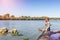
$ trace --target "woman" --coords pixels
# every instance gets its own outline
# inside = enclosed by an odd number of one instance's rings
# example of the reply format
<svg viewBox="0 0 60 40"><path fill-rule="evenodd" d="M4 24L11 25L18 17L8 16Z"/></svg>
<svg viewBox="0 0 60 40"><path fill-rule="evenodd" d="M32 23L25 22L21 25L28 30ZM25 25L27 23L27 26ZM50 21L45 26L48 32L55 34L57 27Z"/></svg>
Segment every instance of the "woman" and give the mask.
<svg viewBox="0 0 60 40"><path fill-rule="evenodd" d="M50 31L50 23L49 23L49 18L48 17L45 19L45 22L46 22L45 25L47 27L44 29L44 31L43 30L40 30L40 31L43 31L42 35L46 35L47 39L48 40L48 38L49 38L49 40L60 40L60 34L59 33L60 33L60 30ZM46 34L47 34L47 35ZM39 37L40 38L40 37ZM49 37L50 37L50 38Z"/></svg>
<svg viewBox="0 0 60 40"><path fill-rule="evenodd" d="M45 22L45 29L46 33L48 31L50 31L50 26L49 19L50 18L46 17Z"/></svg>
<svg viewBox="0 0 60 40"><path fill-rule="evenodd" d="M50 26L49 19L50 18L46 17L45 22L45 29L41 30L41 29L38 30L42 32L42 33L38 38L38 40L50 40L49 37L50 39L50 34L49 36L50 32L49 34L50 30Z"/></svg>
<svg viewBox="0 0 60 40"><path fill-rule="evenodd" d="M60 33L59 35L60 31L60 30L58 30L50 31L50 25L48 16L45 20L46 24L44 25L46 26L45 31L49 31L50 33L49 32L50 38L50 40L60 40Z"/></svg>
<svg viewBox="0 0 60 40"><path fill-rule="evenodd" d="M50 34L50 40L60 40L60 36L59 32L60 34L60 30L50 31L50 27L49 18L47 17L45 21L46 21L45 27L46 26L45 30L50 32L49 36Z"/></svg>

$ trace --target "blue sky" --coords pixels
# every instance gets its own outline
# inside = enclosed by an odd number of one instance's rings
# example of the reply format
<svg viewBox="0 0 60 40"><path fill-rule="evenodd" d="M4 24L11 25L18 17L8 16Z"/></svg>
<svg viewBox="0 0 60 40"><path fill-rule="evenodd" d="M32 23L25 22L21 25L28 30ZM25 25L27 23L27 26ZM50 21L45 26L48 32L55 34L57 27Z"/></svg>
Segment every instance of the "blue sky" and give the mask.
<svg viewBox="0 0 60 40"><path fill-rule="evenodd" d="M11 0L11 2L7 2L5 3L7 4L3 3L4 4L0 3L0 14L3 14L8 13L12 15L19 16L43 16L56 17L60 17L60 0L12 0L14 1Z"/></svg>

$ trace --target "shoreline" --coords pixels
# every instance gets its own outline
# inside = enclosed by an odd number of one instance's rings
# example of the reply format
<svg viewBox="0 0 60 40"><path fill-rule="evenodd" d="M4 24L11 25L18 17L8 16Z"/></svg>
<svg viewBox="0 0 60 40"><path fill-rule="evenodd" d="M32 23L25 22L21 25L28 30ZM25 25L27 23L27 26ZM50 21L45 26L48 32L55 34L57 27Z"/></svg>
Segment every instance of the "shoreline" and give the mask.
<svg viewBox="0 0 60 40"><path fill-rule="evenodd" d="M60 20L60 19L56 19L56 20ZM6 19L9 20L11 19ZM15 18L14 20L16 20ZM51 18L50 20L52 20ZM5 20L5 19L4 18L4 20ZM41 18L41 20L42 20L42 19ZM45 19L44 18L44 20L45 20Z"/></svg>
<svg viewBox="0 0 60 40"><path fill-rule="evenodd" d="M53 17L43 16L35 17L37 16L30 17L32 16L22 16L16 17L15 15L11 15L7 13L6 14L0 15L0 20L45 20L46 18L46 17L50 19L48 20L60 20L60 17Z"/></svg>

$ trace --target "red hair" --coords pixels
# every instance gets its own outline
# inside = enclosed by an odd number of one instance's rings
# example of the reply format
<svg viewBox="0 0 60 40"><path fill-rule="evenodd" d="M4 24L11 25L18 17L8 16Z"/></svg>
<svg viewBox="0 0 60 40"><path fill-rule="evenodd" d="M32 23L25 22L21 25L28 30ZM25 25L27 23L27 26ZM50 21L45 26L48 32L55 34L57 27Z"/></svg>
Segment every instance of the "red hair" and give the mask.
<svg viewBox="0 0 60 40"><path fill-rule="evenodd" d="M47 16L45 20L47 23L49 20L49 18Z"/></svg>

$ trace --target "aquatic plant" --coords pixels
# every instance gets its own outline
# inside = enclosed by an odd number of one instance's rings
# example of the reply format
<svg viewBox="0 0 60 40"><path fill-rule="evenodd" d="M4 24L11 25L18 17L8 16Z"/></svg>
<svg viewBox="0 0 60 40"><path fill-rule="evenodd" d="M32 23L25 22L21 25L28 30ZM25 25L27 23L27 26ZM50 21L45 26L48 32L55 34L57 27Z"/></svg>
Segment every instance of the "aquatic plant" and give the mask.
<svg viewBox="0 0 60 40"><path fill-rule="evenodd" d="M22 32L21 34L18 34L18 36L23 36Z"/></svg>
<svg viewBox="0 0 60 40"><path fill-rule="evenodd" d="M28 40L30 39L26 37L25 39L24 37L24 40Z"/></svg>
<svg viewBox="0 0 60 40"><path fill-rule="evenodd" d="M23 36L22 32L20 35L17 31L14 35L13 33L10 35L15 36Z"/></svg>

